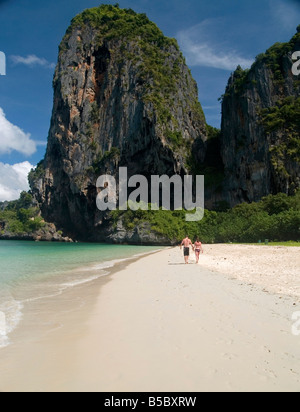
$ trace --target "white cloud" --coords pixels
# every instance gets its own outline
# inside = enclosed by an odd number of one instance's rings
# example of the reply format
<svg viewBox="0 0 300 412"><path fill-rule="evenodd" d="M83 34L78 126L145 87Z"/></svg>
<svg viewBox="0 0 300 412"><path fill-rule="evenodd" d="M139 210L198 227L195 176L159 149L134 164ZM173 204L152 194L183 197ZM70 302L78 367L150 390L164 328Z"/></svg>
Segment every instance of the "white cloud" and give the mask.
<svg viewBox="0 0 300 412"><path fill-rule="evenodd" d="M51 68L51 69L55 68L55 63L51 63L49 62L44 58L37 57L36 55L29 55L26 57L15 55L10 56L10 57L14 64L22 64L27 66L30 67L40 66L46 68Z"/></svg>
<svg viewBox="0 0 300 412"><path fill-rule="evenodd" d="M30 138L30 134L25 132L17 126L14 125L7 120L5 114L0 107L0 154L8 154L15 150L25 155L31 155L36 152L36 143Z"/></svg>
<svg viewBox="0 0 300 412"><path fill-rule="evenodd" d="M13 165L5 164L0 161L0 201L9 201L18 199L21 192L29 190L28 178L28 174L34 166L27 161Z"/></svg>
<svg viewBox="0 0 300 412"><path fill-rule="evenodd" d="M207 19L199 24L188 29L180 31L177 35L179 43L187 59L189 65L194 66L210 67L230 71L234 71L239 64L244 68L251 67L253 60L241 56L241 54L224 43L219 40L225 37L216 36L217 32L222 31L225 22L221 19Z"/></svg>

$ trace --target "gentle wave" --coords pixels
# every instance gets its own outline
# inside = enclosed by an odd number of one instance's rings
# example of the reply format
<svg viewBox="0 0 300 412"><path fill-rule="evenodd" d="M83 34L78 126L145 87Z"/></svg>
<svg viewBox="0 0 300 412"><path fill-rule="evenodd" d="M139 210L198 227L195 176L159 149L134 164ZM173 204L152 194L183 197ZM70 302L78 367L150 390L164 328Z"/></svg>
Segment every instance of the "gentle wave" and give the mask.
<svg viewBox="0 0 300 412"><path fill-rule="evenodd" d="M81 280L77 280L65 283L64 282L61 286L63 287L62 291L63 291L71 287L74 287L91 282L100 278L101 277L106 276L110 273L108 272L103 272L102 274L97 276L93 276L89 278L86 278Z"/></svg>
<svg viewBox="0 0 300 412"><path fill-rule="evenodd" d="M93 266L76 269L81 271L88 272L98 270L108 269L114 267L116 264L132 260L141 257L149 255L156 253L162 249L158 249L153 251L136 254L130 257L118 259L116 259L92 265Z"/></svg>
<svg viewBox="0 0 300 412"><path fill-rule="evenodd" d="M37 296L26 296L18 301L13 298L11 294L1 291L0 302L0 348L10 345L9 334L14 331L21 321L23 316L22 311L25 304L45 299L57 297L67 290L71 288L92 282L102 277L109 275L110 271L107 271L117 264L137 258L155 253L162 249L158 248L157 250L135 254L130 257L111 260L99 263L86 267L79 267L75 269L64 271L58 276L43 279L37 283L29 284L24 280L23 287L23 295L28 294L28 285L31 292L29 293ZM91 276L82 277L82 274L89 272ZM95 274L96 270L100 273Z"/></svg>
<svg viewBox="0 0 300 412"><path fill-rule="evenodd" d="M22 312L23 306L21 302L17 301L11 296L7 295L5 299L1 299L0 312L0 349L9 345L9 339L8 335L16 328L21 321L23 316Z"/></svg>

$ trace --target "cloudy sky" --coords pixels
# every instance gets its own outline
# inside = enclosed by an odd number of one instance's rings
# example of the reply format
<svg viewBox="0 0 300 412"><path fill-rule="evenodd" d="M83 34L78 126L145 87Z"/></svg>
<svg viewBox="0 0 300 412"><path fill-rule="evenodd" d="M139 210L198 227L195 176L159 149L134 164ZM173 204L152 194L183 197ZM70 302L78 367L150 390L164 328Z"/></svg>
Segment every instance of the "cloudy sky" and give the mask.
<svg viewBox="0 0 300 412"><path fill-rule="evenodd" d="M0 201L16 199L21 189L27 189L27 172L44 156L52 108L52 81L55 65L57 61L58 46L72 18L86 8L99 6L100 0L62 0L55 2L48 0L0 0L0 52L4 52L6 57L6 75L0 76ZM177 39L198 84L200 101L204 109L208 123L216 127L220 127L220 105L217 100L223 93L230 74L240 63L244 68L250 67L256 56L276 42L289 41L296 31L296 27L300 24L300 0L154 0L119 0L120 7L130 7L139 12L145 12L163 31L166 35ZM0 73L4 72L0 60ZM107 0L106 3L114 4L117 2Z"/></svg>

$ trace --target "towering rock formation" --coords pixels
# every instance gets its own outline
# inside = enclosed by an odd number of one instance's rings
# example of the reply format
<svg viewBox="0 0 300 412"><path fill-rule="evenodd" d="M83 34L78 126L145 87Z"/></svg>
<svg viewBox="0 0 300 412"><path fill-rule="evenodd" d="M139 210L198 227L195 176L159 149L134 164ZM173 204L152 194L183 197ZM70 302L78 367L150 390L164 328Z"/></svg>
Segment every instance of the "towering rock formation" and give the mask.
<svg viewBox="0 0 300 412"><path fill-rule="evenodd" d="M221 152L225 168L225 180L223 197L231 206L244 201L258 201L263 196L280 192L292 194L296 188L300 186L300 76L292 75L292 56L295 51L300 51L300 25L298 31L289 43L284 44L278 43L271 47L265 54L259 55L251 69L244 71L239 67L229 80L222 106L222 133Z"/></svg>
<svg viewBox="0 0 300 412"><path fill-rule="evenodd" d="M104 215L96 209L96 178L105 173L116 175L119 166L128 166L129 175L142 174L147 177L153 174L185 174L187 170L186 163L193 146L197 151L197 160L202 161L205 155L206 125L204 114L198 100L197 87L175 40L166 38L158 28L143 14L113 6L103 6L86 11L74 18L60 46L59 58L54 77L54 105L45 158L30 177L31 188L41 207L42 213L46 220L55 223L59 228L81 240L102 240Z"/></svg>
<svg viewBox="0 0 300 412"><path fill-rule="evenodd" d="M260 200L264 195L281 192L292 194L300 185L300 77L292 74L292 52L300 50L300 25L297 33L289 43L275 45L258 57L250 70L244 71L239 67L230 77L222 103L222 133L207 126L198 97L197 87L175 40L167 38L144 14L138 14L130 9L121 9L117 6L102 6L86 11L74 18L61 44L53 83L54 91L54 105L45 158L29 176L32 191L40 206L44 218L66 234L80 240L103 241L109 232L111 240L137 243L145 240L145 232L150 243L155 243L155 235L151 236L151 227L138 227L128 234L118 221L116 234L110 229L106 214L96 208L96 179L106 173L117 176L118 168L125 165L128 169L128 175L141 174L149 178L152 174L183 175L189 172L207 175L206 206L210 208L227 203L231 206L244 201L248 202Z"/></svg>

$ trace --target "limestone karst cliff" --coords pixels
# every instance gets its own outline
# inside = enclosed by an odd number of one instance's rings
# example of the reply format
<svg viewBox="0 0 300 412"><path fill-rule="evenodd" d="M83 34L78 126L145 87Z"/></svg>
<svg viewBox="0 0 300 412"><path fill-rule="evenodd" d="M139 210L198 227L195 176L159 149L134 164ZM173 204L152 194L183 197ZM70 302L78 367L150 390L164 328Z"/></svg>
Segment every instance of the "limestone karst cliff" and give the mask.
<svg viewBox="0 0 300 412"><path fill-rule="evenodd" d="M238 203L257 201L264 196L281 192L288 194L293 194L295 190L300 187L300 76L293 75L292 70L293 63L292 56L295 51L300 51L300 25L297 33L289 43L277 43L264 54L259 55L250 70L243 70L239 67L231 76L223 99L222 115L221 153L225 168L225 179L223 197L232 206Z"/></svg>
<svg viewBox="0 0 300 412"><path fill-rule="evenodd" d="M149 178L152 174L165 175L205 174L206 186L206 208L219 210L244 202L259 201L264 195L280 193L293 194L300 185L300 78L292 74L292 53L300 48L300 29L289 43L275 45L258 57L250 70L237 69L230 77L222 102L222 132L208 126L198 98L197 86L176 41L167 37L143 14L137 14L133 10L104 5L97 8L87 10L74 18L60 45L58 61L53 81L54 95L53 110L45 158L29 176L31 190L46 221L53 223L66 235L78 240L165 244L169 241L153 231L151 225L146 222L129 230L124 227L121 220L112 224L107 213L100 212L96 207L97 177L107 173L116 176L119 168L126 165L129 175L140 174Z"/></svg>
<svg viewBox="0 0 300 412"><path fill-rule="evenodd" d="M115 176L120 165L128 167L129 176L138 173L147 177L153 174L187 174L187 160L194 146L199 162L205 157L206 124L204 115L198 100L197 86L175 40L165 37L155 24L149 21L146 15L136 13L130 9L121 9L115 6L101 6L86 11L74 18L60 46L59 56L53 83L54 93L54 102L46 156L29 178L32 190L41 207L42 213L46 220L54 223L78 239L102 240L104 215L96 209L96 179L107 171Z"/></svg>

